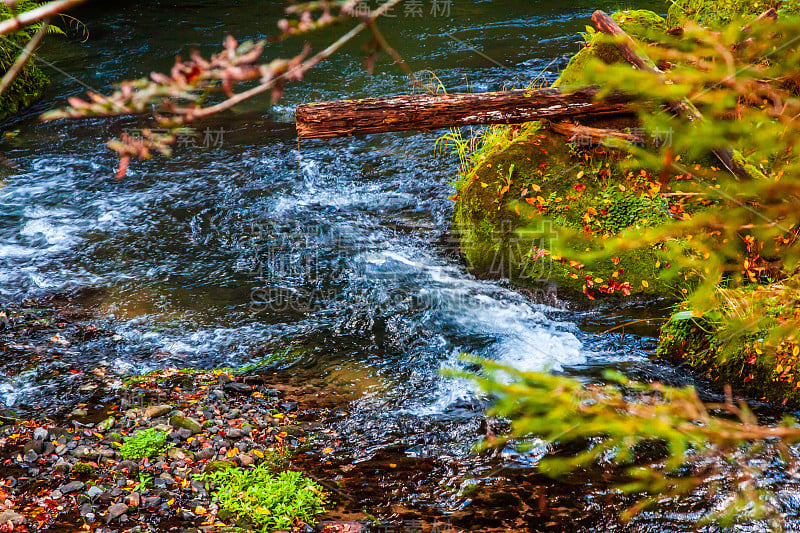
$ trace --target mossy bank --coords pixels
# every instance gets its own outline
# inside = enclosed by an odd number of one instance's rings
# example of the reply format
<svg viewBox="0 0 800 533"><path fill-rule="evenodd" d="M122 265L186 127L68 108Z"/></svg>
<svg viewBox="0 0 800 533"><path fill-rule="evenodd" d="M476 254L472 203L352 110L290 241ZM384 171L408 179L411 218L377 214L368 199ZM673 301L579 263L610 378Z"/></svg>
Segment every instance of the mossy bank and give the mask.
<svg viewBox="0 0 800 533"><path fill-rule="evenodd" d="M569 295L584 294L593 299L601 296L641 294L656 297L679 297L685 280L665 279L661 274L670 264L663 258L659 246L636 248L586 264L577 259L580 254L602 251L604 241L624 230L636 231L657 225L684 212L679 198L661 196L659 182L646 171L625 168L624 153L555 134L547 123L534 122L519 126L497 126L485 131L481 149L472 156L471 167L462 172L456 184L457 193L453 227L460 240L461 249L472 272L485 277L505 277L523 286L538 289L543 284L554 284L560 292ZM616 48L587 33L585 46L568 64L555 86L579 85L584 66L593 60L613 63L625 60ZM631 34L644 36L667 29L666 20L649 11L628 11L614 14L614 18ZM583 122L589 126L634 132L639 128L634 116L625 116ZM648 142L663 142L667 139L652 139Z"/></svg>
<svg viewBox="0 0 800 533"><path fill-rule="evenodd" d="M48 79L31 58L29 59L9 86L0 95L0 121L18 113L30 106L40 99L49 83ZM27 31L11 34L0 42L0 71L6 73L14 64L21 51L27 43L36 27ZM26 0L17 2L17 11L23 11L36 7L37 3ZM13 15L7 6L3 4L0 8L0 21L9 18ZM54 28L53 32L61 32Z"/></svg>

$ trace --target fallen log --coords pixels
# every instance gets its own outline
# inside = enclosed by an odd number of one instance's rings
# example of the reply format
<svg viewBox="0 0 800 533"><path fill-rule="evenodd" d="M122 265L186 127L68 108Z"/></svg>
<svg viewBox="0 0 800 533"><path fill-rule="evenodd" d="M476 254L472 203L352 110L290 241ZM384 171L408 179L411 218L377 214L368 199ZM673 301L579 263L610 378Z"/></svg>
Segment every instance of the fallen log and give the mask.
<svg viewBox="0 0 800 533"><path fill-rule="evenodd" d="M632 113L627 104L631 98L617 93L597 101L598 87L584 87L568 93L554 88L517 90L501 92L440 95L402 95L389 97L306 104L296 107L297 139L326 138L349 135L411 130L431 130L472 125L515 124L544 119L560 120L590 116L614 115Z"/></svg>

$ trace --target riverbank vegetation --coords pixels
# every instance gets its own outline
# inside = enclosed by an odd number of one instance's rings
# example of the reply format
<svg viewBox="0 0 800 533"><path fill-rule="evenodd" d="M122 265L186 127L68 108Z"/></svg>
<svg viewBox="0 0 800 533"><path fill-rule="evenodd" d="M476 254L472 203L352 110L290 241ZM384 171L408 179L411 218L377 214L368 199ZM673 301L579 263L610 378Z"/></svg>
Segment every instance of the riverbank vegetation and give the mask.
<svg viewBox="0 0 800 533"><path fill-rule="evenodd" d="M775 496L753 485L755 457L778 432L771 468L788 458L787 445L797 441L797 422L789 418L782 427L758 428L756 419L731 397L737 394L797 405L800 389L798 331L798 233L800 226L800 162L796 153L800 132L799 53L800 12L792 2L759 3L674 2L666 23L655 15L630 17L651 22L627 30L637 42L588 31L583 49L569 62L557 85L593 85L638 96L639 111L632 125L601 119L590 125L641 133L645 142L621 144L618 138L605 139L602 168L612 190L635 191L627 179L642 176L642 197L656 202L638 211L643 219L629 218L611 231L602 232L602 218L580 202L580 191L608 200L607 189L583 185L587 172L571 152L544 123L537 125L535 143L522 133L530 126L496 126L457 182L455 222L468 259L478 272L491 276L483 257L501 256L518 272L546 253L552 259L551 279L569 295L584 281L582 292L593 299L599 293L625 296L655 286L668 290L651 293L679 301L671 318L662 327L656 356L695 368L727 393L725 404L703 407L693 390L632 383L617 376L606 376L610 384L583 386L574 380L542 374L527 374L484 361L485 376L473 377L494 400L493 414L513 420L510 435L518 446L539 437L559 448L568 442L592 442L575 452L542 461L540 468L557 475L597 462L625 468L630 481L618 489L650 495L630 508L635 513L662 500L698 490L721 490L715 479L737 479L726 505L702 517L723 524L769 518L773 528L781 528L781 509L772 505ZM643 249L657 252L649 262L640 255L633 260L653 273L625 291L607 291L608 270L598 276L597 271ZM508 243L542 227L543 221L555 228L542 253L533 241L522 246L523 254L508 253ZM545 174L553 166L562 189L554 191L562 206L553 208L552 188L529 180L527 173ZM644 442L661 443L666 448L654 458L636 459L636 448ZM495 186L506 178L502 168L513 168L522 184L515 189ZM709 410L740 419L736 430L726 426L733 422L709 416ZM631 70L631 55L645 57L644 68ZM506 439L488 439L486 446L506 446ZM724 148L735 155L727 164L719 155ZM566 260L571 269L568 280L559 270ZM511 221L504 232L496 232L500 220ZM561 214L576 205L580 217ZM613 17L624 27L625 12ZM701 118L688 121L682 111ZM496 190L514 195L505 200Z"/></svg>
<svg viewBox="0 0 800 533"><path fill-rule="evenodd" d="M34 61L28 60L4 89L0 91L0 121L20 112L40 99L49 83L48 79ZM6 74L12 69L25 46L34 36L37 30L41 27L41 22L7 35L0 35L0 72ZM16 14L36 8L41 4L31 0L20 0L13 4L4 3L0 4L0 21L7 20ZM50 33L56 33L60 31L54 26L49 28Z"/></svg>

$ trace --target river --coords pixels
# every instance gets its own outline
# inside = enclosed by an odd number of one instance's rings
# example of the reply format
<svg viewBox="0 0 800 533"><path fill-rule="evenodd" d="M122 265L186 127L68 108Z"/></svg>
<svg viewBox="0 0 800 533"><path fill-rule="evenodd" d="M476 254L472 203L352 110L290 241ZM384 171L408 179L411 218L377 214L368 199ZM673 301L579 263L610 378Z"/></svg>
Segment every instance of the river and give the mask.
<svg viewBox="0 0 800 533"><path fill-rule="evenodd" d="M486 477L497 464L469 455L481 426L481 407L469 385L440 376L441 369L460 366L459 353L470 352L533 370L552 369L591 379L610 364L634 376L680 382L691 379L683 371L648 360L654 346L653 329L601 333L633 316L662 313L664 305L585 311L556 299L540 300L497 281L475 280L464 267L449 231L456 158L433 151L437 133L401 133L296 143L292 111L298 103L410 92L409 79L383 57L369 75L355 44L318 67L303 82L289 87L283 99L270 111L266 98L253 100L222 117L195 125L198 136L177 146L173 157L133 163L126 179L113 180L117 158L104 145L110 137L145 125L134 118L39 123L35 115L89 89L109 93L115 81L170 69L174 56L195 47L206 54L216 50L228 32L242 41L274 34L282 3L200 0L191 2L95 2L73 14L87 24L88 39L52 37L40 51L52 84L43 103L5 127L0 150L17 168L0 167L0 306L68 294L116 335L72 344L54 356L22 361L10 354L0 364L0 402L21 412L65 409L80 400L81 374L102 365L122 373L139 373L158 368L242 366L272 354L284 354L272 366L286 375L297 375L324 394L340 396L349 414L337 422L341 458L363 462L390 448L411 457L437 457L455 473ZM495 0L475 2L455 0L447 13L430 14L431 2L423 2L422 18L398 8L385 26L387 36L415 71L433 70L448 91L490 91L554 78L579 46L579 36L594 9L614 10L614 3ZM587 510L586 529L625 529L600 502L606 489L588 487L570 496L570 504ZM689 527L700 504L696 501L640 517L635 527L679 531ZM469 499L405 491L410 504L450 511L464 507ZM511 471L530 468L538 454L504 456L500 463ZM292 40L267 47L268 56L297 52L303 43ZM343 30L338 26L308 38L317 50ZM796 513L799 494L786 487L787 512ZM637 7L666 11L660 2L639 2Z"/></svg>

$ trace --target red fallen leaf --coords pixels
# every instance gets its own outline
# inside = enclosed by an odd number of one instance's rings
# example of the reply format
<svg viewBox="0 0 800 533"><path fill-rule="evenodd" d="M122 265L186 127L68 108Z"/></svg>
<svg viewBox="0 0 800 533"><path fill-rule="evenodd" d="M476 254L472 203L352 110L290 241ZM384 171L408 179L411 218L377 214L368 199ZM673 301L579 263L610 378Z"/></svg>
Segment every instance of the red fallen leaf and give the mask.
<svg viewBox="0 0 800 533"><path fill-rule="evenodd" d="M586 189L586 185L582 183L581 183L574 185L574 189L579 193Z"/></svg>
<svg viewBox="0 0 800 533"><path fill-rule="evenodd" d="M119 165L118 169L115 175L115 178L118 179L125 177L130 161L130 156L125 155L120 158Z"/></svg>
<svg viewBox="0 0 800 533"><path fill-rule="evenodd" d="M532 198L525 198L525 201L531 205L533 205L536 201L536 199Z"/></svg>
<svg viewBox="0 0 800 533"><path fill-rule="evenodd" d="M753 379L753 375L751 374L748 375L748 376L743 379L744 383L746 383Z"/></svg>

